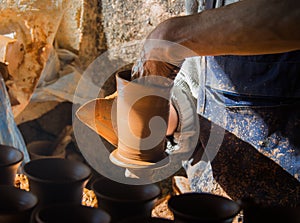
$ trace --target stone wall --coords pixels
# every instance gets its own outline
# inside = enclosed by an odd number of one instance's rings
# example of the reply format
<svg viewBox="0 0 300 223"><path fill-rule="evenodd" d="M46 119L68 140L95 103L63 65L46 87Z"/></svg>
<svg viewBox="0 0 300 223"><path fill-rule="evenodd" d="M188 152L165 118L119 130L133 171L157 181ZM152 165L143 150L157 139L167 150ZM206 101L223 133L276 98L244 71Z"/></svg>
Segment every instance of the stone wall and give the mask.
<svg viewBox="0 0 300 223"><path fill-rule="evenodd" d="M132 41L143 40L156 25L168 18L184 14L184 0L96 0L65 0L65 15L57 35L57 40L60 46L71 50L79 54L83 66L87 67L95 58L109 49L120 49L121 46ZM136 54L131 52L127 59L133 61Z"/></svg>

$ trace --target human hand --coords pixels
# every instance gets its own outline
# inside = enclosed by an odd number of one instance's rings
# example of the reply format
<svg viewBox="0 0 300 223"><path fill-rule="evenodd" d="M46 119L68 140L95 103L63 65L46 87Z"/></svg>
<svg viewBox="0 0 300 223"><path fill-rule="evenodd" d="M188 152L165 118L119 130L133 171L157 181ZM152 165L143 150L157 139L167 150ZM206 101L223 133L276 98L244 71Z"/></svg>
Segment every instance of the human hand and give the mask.
<svg viewBox="0 0 300 223"><path fill-rule="evenodd" d="M177 32L178 28L178 24L176 19L171 19L165 21L161 23L149 34L144 43L139 58L133 67L133 78L137 78L143 76L156 75L174 79L178 72L185 58L191 56L197 55L191 50L180 44L182 36Z"/></svg>
<svg viewBox="0 0 300 223"><path fill-rule="evenodd" d="M105 97L105 99L114 99L118 96L118 92L116 90L115 92Z"/></svg>
<svg viewBox="0 0 300 223"><path fill-rule="evenodd" d="M141 77L152 75L155 75L165 77L174 80L180 68L169 63L163 61L155 60L146 60L142 62L138 61L133 67L132 74L132 78L135 79Z"/></svg>

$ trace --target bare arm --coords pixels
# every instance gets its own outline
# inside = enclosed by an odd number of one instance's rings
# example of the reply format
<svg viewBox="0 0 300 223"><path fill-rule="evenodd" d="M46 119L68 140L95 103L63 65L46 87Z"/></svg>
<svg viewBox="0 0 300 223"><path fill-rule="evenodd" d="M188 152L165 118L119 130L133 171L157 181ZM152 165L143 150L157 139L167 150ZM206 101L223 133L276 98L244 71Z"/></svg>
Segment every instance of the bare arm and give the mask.
<svg viewBox="0 0 300 223"><path fill-rule="evenodd" d="M194 15L172 18L161 23L148 37L148 39L157 39L166 40L177 43L191 49L199 55L224 55L228 54L241 55L266 54L283 52L300 49L300 1L294 0L245 0L217 9L207 10Z"/></svg>

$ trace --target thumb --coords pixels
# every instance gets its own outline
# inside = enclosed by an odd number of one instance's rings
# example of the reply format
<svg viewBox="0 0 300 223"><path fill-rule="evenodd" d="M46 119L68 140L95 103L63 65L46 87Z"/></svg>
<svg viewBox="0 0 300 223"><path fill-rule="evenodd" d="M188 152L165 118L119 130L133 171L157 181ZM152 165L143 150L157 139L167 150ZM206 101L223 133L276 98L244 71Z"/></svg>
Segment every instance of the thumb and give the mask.
<svg viewBox="0 0 300 223"><path fill-rule="evenodd" d="M118 93L116 90L114 93L105 97L105 99L113 99L117 97Z"/></svg>

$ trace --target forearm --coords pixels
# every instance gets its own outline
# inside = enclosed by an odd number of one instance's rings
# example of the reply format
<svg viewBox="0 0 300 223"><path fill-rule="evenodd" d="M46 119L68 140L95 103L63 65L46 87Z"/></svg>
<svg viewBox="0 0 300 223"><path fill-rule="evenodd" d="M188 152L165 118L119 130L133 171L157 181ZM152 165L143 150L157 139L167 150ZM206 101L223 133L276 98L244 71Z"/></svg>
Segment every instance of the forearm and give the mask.
<svg viewBox="0 0 300 223"><path fill-rule="evenodd" d="M178 43L193 50L198 55L224 55L229 54L242 55L265 54L283 52L300 49L300 31L299 27L300 15L300 1L290 0L245 0L220 8L211 10L207 10L195 15L172 18L162 23L162 25L157 27L156 31L150 34L148 38L153 39L162 39Z"/></svg>

